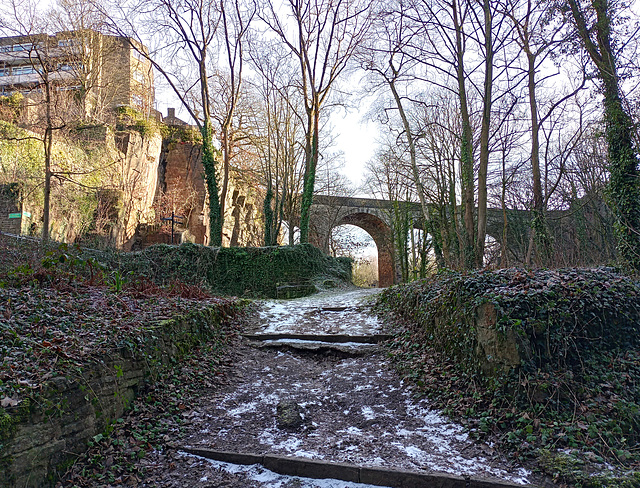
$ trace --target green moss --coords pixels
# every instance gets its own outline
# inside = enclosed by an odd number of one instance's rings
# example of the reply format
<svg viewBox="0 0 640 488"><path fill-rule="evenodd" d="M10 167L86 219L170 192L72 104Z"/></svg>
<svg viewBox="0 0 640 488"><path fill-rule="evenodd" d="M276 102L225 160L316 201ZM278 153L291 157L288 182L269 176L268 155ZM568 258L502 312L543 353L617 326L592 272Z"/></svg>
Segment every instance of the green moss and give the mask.
<svg viewBox="0 0 640 488"><path fill-rule="evenodd" d="M640 472L628 472L616 475L612 472L606 473L592 473L585 464L585 462L570 453L558 452L552 452L546 449L539 451L538 462L543 471L554 478L555 483L567 484L580 488L637 488L640 484Z"/></svg>
<svg viewBox="0 0 640 488"><path fill-rule="evenodd" d="M161 134L161 126L157 121L146 116L137 110L129 106L121 106L116 109L117 119L116 126L117 130L127 130L127 129L136 131L144 137L149 137L157 134Z"/></svg>
<svg viewBox="0 0 640 488"><path fill-rule="evenodd" d="M191 126L169 126L162 124L160 127L161 134L163 139L167 140L170 144L183 143L202 144L202 137L200 131Z"/></svg>
<svg viewBox="0 0 640 488"><path fill-rule="evenodd" d="M27 398L21 402L17 408L13 412L9 413L2 407L0 407L0 451L3 444L11 439L15 434L16 426L21 422L28 418L31 413L31 400Z"/></svg>

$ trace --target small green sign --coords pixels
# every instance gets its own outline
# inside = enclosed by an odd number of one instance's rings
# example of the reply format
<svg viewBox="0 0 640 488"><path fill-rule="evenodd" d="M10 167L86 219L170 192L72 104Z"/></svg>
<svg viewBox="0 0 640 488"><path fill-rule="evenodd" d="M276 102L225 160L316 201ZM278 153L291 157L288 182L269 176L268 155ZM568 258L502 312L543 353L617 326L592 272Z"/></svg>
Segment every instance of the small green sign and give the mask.
<svg viewBox="0 0 640 488"><path fill-rule="evenodd" d="M29 218L31 217L31 213L29 212L24 212L20 213L12 213L8 214L8 218L11 219L24 217Z"/></svg>

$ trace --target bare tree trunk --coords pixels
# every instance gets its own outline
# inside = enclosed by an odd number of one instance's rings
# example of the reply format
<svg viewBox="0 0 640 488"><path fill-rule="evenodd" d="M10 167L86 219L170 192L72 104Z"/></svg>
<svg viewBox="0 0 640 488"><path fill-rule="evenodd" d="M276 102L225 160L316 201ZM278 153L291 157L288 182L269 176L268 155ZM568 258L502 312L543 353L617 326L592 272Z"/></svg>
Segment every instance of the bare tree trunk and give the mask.
<svg viewBox="0 0 640 488"><path fill-rule="evenodd" d="M480 155L478 175L478 200L476 245L475 254L477 267L483 267L483 262L486 235L487 215L487 177L489 158L489 136L492 102L493 68L494 51L493 50L492 17L489 0L483 0L485 53L485 67L483 105L480 144Z"/></svg>
<svg viewBox="0 0 640 488"><path fill-rule="evenodd" d="M475 264L474 241L474 179L473 156L473 138L465 83L464 64L463 32L457 0L453 0L452 5L456 47L456 68L458 87L458 93L462 123L460 164L462 199L463 223L461 248L463 256L463 266L468 269L473 268Z"/></svg>
<svg viewBox="0 0 640 488"><path fill-rule="evenodd" d="M51 167L53 136L52 103L51 90L47 68L43 65L43 80L45 88L46 114L46 124L43 142L44 143L45 167L44 194L43 223L42 237L43 241L48 241L50 237L50 206L51 178L52 174Z"/></svg>
<svg viewBox="0 0 640 488"><path fill-rule="evenodd" d="M387 81L394 97L395 102L401 118L406 136L410 154L410 161L412 172L412 176L420 202L423 216L425 223L424 229L426 229L430 220L430 215L424 189L417 164L415 143L408 118L404 109L401 98L395 85L395 78L399 75L393 64L392 58L388 63L393 73L393 77Z"/></svg>

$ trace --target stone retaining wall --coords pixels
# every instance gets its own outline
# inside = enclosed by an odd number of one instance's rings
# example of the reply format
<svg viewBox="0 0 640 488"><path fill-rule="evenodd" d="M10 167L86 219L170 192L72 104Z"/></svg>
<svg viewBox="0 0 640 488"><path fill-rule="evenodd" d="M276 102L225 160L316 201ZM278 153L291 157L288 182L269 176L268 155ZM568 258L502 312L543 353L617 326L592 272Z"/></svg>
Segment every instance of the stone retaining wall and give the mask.
<svg viewBox="0 0 640 488"><path fill-rule="evenodd" d="M0 487L34 487L49 486L87 445L88 440L102 432L120 416L133 399L146 377L156 372L161 365L178 359L196 344L214 337L219 329L221 319L217 308L212 306L174 319L161 321L142 338L143 347L136 354L127 348L117 351L100 361L81 366L72 376L52 378L46 385L44 391L34 394L31 401L27 400L9 410L12 417L20 419L14 429L7 425L7 415L0 420L0 461Z"/></svg>
<svg viewBox="0 0 640 488"><path fill-rule="evenodd" d="M17 235L21 233L22 225L22 206L20 200L20 189L19 184L10 184L0 185L0 232L4 232ZM21 217L14 218L17 213Z"/></svg>
<svg viewBox="0 0 640 488"><path fill-rule="evenodd" d="M482 368L485 373L491 374L497 371L507 371L521 365L521 359L518 346L518 339L512 330L504 331L498 330L496 326L498 318L495 306L491 303L484 303L476 308L475 321L473 330L475 330L477 343L476 352Z"/></svg>

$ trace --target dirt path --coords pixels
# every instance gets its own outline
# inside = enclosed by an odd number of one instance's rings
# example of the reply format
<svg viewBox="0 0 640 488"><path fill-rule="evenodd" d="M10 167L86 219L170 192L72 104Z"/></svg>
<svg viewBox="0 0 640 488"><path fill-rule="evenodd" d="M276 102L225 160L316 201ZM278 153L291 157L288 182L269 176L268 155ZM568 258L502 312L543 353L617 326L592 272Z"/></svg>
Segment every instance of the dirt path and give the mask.
<svg viewBox="0 0 640 488"><path fill-rule="evenodd" d="M462 428L429 408L427 401L414 399L409 388L398 378L380 347L367 344L311 344L297 340L244 341L237 354L228 384L205 396L183 414L186 423L184 445L231 451L280 454L361 465L498 478L526 484L530 474L520 467L510 466L488 446L475 443ZM263 302L254 322L254 333L342 334L363 335L381 333L381 327L375 318L366 314L363 303L373 292L368 289L327 293L304 299ZM267 472L258 467L246 468L209 461L179 452L171 462L182 463L190 468L177 470L176 486L262 486L277 487L298 486L349 487L350 483L306 484ZM284 402L292 402L300 406L301 424L293 429L278 425L277 408Z"/></svg>

